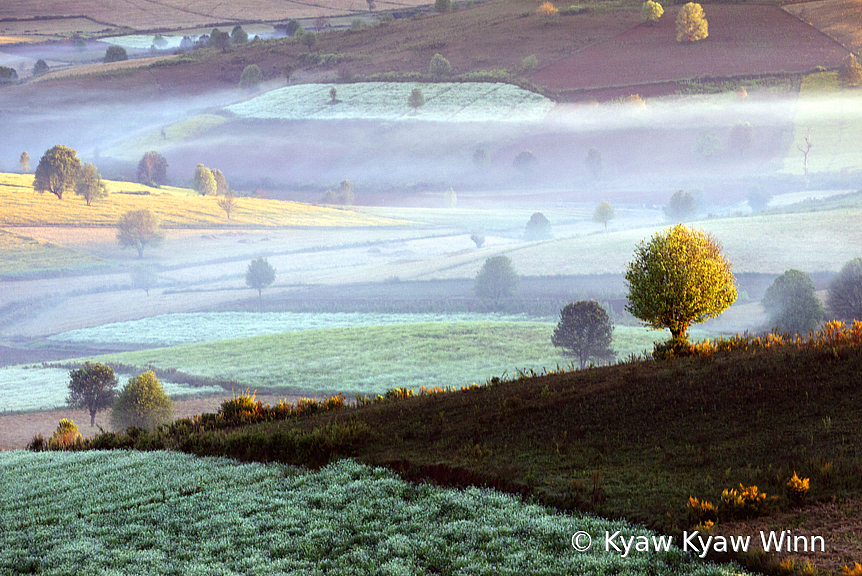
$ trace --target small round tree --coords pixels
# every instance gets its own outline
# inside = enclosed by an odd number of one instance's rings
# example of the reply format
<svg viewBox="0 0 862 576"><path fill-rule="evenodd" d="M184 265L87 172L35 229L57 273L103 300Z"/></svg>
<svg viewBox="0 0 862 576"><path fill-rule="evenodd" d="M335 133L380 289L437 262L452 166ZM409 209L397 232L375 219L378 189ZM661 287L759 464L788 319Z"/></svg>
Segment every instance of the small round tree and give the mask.
<svg viewBox="0 0 862 576"><path fill-rule="evenodd" d="M137 169L137 182L156 187L167 183L166 172L168 165L165 157L160 154L155 150L150 150L144 154L139 163Z"/></svg>
<svg viewBox="0 0 862 576"><path fill-rule="evenodd" d="M440 77L449 75L452 71L451 65L447 59L437 52L432 58L429 65L429 73L433 76Z"/></svg>
<svg viewBox="0 0 862 576"><path fill-rule="evenodd" d="M846 263L830 284L827 297L827 306L830 312L835 318L849 322L853 320L862 320L862 258L856 258Z"/></svg>
<svg viewBox="0 0 862 576"><path fill-rule="evenodd" d="M250 64L243 69L239 84L242 89L254 89L258 87L263 80L263 75L261 69L255 64Z"/></svg>
<svg viewBox="0 0 862 576"><path fill-rule="evenodd" d="M808 275L799 270L791 269L778 277L766 291L761 303L769 316L771 327L776 327L780 330L796 334L805 334L817 328L823 320L824 314L822 306L816 296L814 283Z"/></svg>
<svg viewBox="0 0 862 576"><path fill-rule="evenodd" d="M240 25L236 25L232 30L231 35L231 43L235 45L241 45L247 43L249 38L248 33L244 31Z"/></svg>
<svg viewBox="0 0 862 576"><path fill-rule="evenodd" d="M670 220L683 221L694 217L697 211L697 205L694 196L689 192L683 190L679 190L672 195L668 204L664 209L665 216Z"/></svg>
<svg viewBox="0 0 862 576"><path fill-rule="evenodd" d="M510 257L502 255L488 258L475 278L475 293L478 297L498 300L502 298L510 297L514 294L519 282L519 277L513 268Z"/></svg>
<svg viewBox="0 0 862 576"><path fill-rule="evenodd" d="M93 427L97 412L107 409L113 404L116 394L116 388L118 384L118 379L115 375L113 369L109 366L99 363L94 364L88 361L80 368L70 372L69 394L66 400L67 405L72 408L89 410L91 418L91 427Z"/></svg>
<svg viewBox="0 0 862 576"><path fill-rule="evenodd" d="M674 340L685 340L688 325L716 317L736 300L736 290L731 264L721 252L721 245L709 234L680 225L654 235L649 242L641 242L636 248L633 261L629 263L624 277L629 290L627 310L650 327L657 329L668 328Z"/></svg>
<svg viewBox="0 0 862 576"><path fill-rule="evenodd" d="M130 379L121 391L113 405L110 418L112 428L116 430L122 430L132 426L152 431L161 424L170 422L173 416L173 403L165 392L161 382L151 370Z"/></svg>
<svg viewBox="0 0 862 576"><path fill-rule="evenodd" d="M757 185L749 188L747 196L747 202L752 210L754 212L765 210L773 197L771 193L766 188L761 185Z"/></svg>
<svg viewBox="0 0 862 576"><path fill-rule="evenodd" d="M48 442L48 447L52 450L62 450L79 445L82 439L78 426L71 420L65 418L60 420L59 425Z"/></svg>
<svg viewBox="0 0 862 576"><path fill-rule="evenodd" d="M532 172L538 164L538 161L535 155L529 150L523 150L514 159L512 164L515 169L525 174Z"/></svg>
<svg viewBox="0 0 862 576"><path fill-rule="evenodd" d="M206 168L203 164L198 164L195 170L193 178L192 188L202 196L215 195L217 190L217 183L210 169Z"/></svg>
<svg viewBox="0 0 862 576"><path fill-rule="evenodd" d="M92 163L85 163L81 168L78 173L75 186L75 194L82 196L85 200L87 206L90 206L92 201L108 197L108 191L106 186L96 168Z"/></svg>
<svg viewBox="0 0 862 576"><path fill-rule="evenodd" d="M108 63L120 61L124 61L129 59L126 49L120 46L109 46L106 50L104 58L104 62Z"/></svg>
<svg viewBox="0 0 862 576"><path fill-rule="evenodd" d="M40 76L49 72L50 68L48 64L42 59L38 59L35 63L33 67L32 72L33 76Z"/></svg>
<svg viewBox="0 0 862 576"><path fill-rule="evenodd" d="M414 109L414 111L418 111L418 109L424 105L425 99L423 94L420 88L413 88L410 95L408 99L408 103L410 107Z"/></svg>
<svg viewBox="0 0 862 576"><path fill-rule="evenodd" d="M690 1L679 10L676 21L676 39L680 42L694 42L706 39L708 36L708 23L701 5Z"/></svg>
<svg viewBox="0 0 862 576"><path fill-rule="evenodd" d="M608 222L615 217L614 209L610 203L606 201L602 201L596 208L593 215L593 221L604 225L605 231L607 231Z"/></svg>
<svg viewBox="0 0 862 576"><path fill-rule="evenodd" d="M562 347L567 353L578 357L582 369L586 366L586 362L591 358L607 360L613 359L615 354L611 347L613 331L613 327L606 310L595 301L582 300L567 305L561 310L559 322L553 333L552 342L553 346Z"/></svg>
<svg viewBox="0 0 862 576"><path fill-rule="evenodd" d="M164 239L164 235L161 231L158 219L149 209L141 209L127 212L121 217L117 225L117 239L122 248L131 247L136 248L141 259L146 246L158 246Z"/></svg>
<svg viewBox="0 0 862 576"><path fill-rule="evenodd" d="M660 3L650 0L648 0L642 4L641 14L644 20L651 24L655 24L663 14L664 10Z"/></svg>
<svg viewBox="0 0 862 576"><path fill-rule="evenodd" d="M262 289L272 284L275 279L275 270L268 262L266 258L262 257L258 258L250 262L247 269L245 278L246 284L250 287L259 291L259 299L262 299Z"/></svg>
<svg viewBox="0 0 862 576"><path fill-rule="evenodd" d="M33 185L35 190L39 192L49 191L62 200L63 193L67 190L74 188L77 177L81 164L76 155L76 151L63 145L56 145L50 149L42 156L36 170Z"/></svg>
<svg viewBox="0 0 862 576"><path fill-rule="evenodd" d="M545 216L541 212L537 212L532 215L525 227L525 231L524 236L527 241L542 240L552 238L551 224Z"/></svg>

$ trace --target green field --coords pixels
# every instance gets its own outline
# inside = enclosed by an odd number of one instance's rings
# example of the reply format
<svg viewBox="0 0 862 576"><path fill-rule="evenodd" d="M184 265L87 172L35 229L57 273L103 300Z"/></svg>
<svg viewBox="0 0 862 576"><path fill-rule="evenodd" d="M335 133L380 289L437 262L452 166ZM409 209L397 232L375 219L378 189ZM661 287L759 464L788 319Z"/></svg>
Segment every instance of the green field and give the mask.
<svg viewBox="0 0 862 576"><path fill-rule="evenodd" d="M111 196L87 206L83 199L71 192L64 193L62 201L50 193L38 193L33 190L33 175L0 174L0 226L35 226L56 225L82 227L89 226L115 226L120 217L127 211L148 208L156 214L164 227L177 228L250 227L342 227L399 225L405 223L362 214L349 210L342 210L284 201L239 197L229 221L224 211L217 205L215 197L203 197L188 189L169 187L154 188L130 182L105 181Z"/></svg>
<svg viewBox="0 0 862 576"><path fill-rule="evenodd" d="M197 376L228 380L263 391L300 390L312 395L342 392L349 394L382 394L393 388L445 387L484 382L492 376L514 375L517 370L541 372L569 366L573 358L551 345L554 323L461 322L457 323L435 323L315 330L298 333L287 333L98 356L94 360L143 367L151 366L164 370L176 369ZM668 333L636 327L616 326L613 346L620 358L652 350L653 342L668 339ZM704 338L705 332L694 330L692 338Z"/></svg>
<svg viewBox="0 0 862 576"><path fill-rule="evenodd" d="M53 269L63 267L80 267L103 263L102 259L66 248L53 243L28 237L6 230L0 230L0 274L11 272L19 272L42 269Z"/></svg>

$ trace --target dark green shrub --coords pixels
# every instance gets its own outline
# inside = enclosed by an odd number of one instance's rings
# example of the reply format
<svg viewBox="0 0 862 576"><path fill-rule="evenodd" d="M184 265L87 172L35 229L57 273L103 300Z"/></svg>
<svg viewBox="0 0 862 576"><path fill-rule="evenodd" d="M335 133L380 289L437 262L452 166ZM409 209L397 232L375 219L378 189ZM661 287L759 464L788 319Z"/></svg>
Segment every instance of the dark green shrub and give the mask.
<svg viewBox="0 0 862 576"><path fill-rule="evenodd" d="M104 62L108 63L120 61L124 61L129 59L127 52L124 47L118 46L109 46L106 51L104 58Z"/></svg>

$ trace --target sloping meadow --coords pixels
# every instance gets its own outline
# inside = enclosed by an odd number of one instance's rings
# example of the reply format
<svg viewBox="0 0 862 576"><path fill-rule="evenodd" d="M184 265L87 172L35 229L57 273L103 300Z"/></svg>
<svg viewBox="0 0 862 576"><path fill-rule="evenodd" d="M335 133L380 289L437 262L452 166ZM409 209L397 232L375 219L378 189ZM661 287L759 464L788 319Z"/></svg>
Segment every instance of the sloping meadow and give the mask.
<svg viewBox="0 0 862 576"><path fill-rule="evenodd" d="M46 453L13 452L0 454L0 476L4 478L5 497L0 504L0 573L139 575L328 574L504 574L519 575L615 574L744 575L735 567L702 563L675 547L627 555L600 546L606 531L621 537L652 540L655 534L619 521L607 521L590 516L564 514L486 489L453 490L407 483L391 472L343 460L314 473L276 464L242 464L228 459L202 458L171 452L104 452ZM570 542L577 531L589 532L594 542L589 551L577 552Z"/></svg>

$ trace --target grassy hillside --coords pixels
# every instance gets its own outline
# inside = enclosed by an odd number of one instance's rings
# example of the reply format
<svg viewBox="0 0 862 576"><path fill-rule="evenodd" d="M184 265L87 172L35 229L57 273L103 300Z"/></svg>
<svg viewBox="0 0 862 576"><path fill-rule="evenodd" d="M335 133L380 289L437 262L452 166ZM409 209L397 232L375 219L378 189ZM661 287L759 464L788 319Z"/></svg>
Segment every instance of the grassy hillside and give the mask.
<svg viewBox="0 0 862 576"><path fill-rule="evenodd" d="M46 241L35 239L8 231L0 229L0 274L8 272L20 272L30 270L85 266L102 263L102 260L87 254L75 251Z"/></svg>
<svg viewBox="0 0 862 576"><path fill-rule="evenodd" d="M228 221L223 209L218 206L215 197L202 197L187 189L171 187L154 188L130 182L106 181L110 196L87 207L84 199L71 192L66 192L62 200L49 193L37 193L32 189L33 175L0 174L0 203L3 207L0 217L0 226L39 226L50 225L73 226L115 226L121 215L130 210L148 208L160 218L163 227L175 228L254 227L295 226L300 227L331 227L396 225L405 223L356 213L352 211L321 207L292 202L240 197Z"/></svg>
<svg viewBox="0 0 862 576"><path fill-rule="evenodd" d="M139 441L141 446L171 446L196 453L230 455L247 459L313 463L346 456L398 468L411 477L428 477L448 484L485 484L517 492L530 493L561 506L589 509L605 516L630 518L675 535L698 524L687 506L690 495L717 504L719 522L712 533L744 534L756 529L781 530L786 528L826 536L834 553L806 556L815 566L835 570L862 551L855 510L862 490L862 434L858 407L862 401L862 331L858 326L838 339L834 333L812 343L771 344L758 340L738 341L734 350L701 349L697 356L672 360L641 362L499 382L458 392L376 402L352 409L318 412L306 409L279 421L223 429L230 421L211 417L178 422L168 434ZM816 508L792 508L786 485L794 472L810 480L809 504L830 500L847 503L832 513L831 523L817 524ZM757 524L738 523L747 511L722 502L722 490L754 485L768 498L747 510L755 515L793 510L789 517L774 516ZM751 553L742 558L775 572L780 557Z"/></svg>
<svg viewBox="0 0 862 576"><path fill-rule="evenodd" d="M517 370L541 372L570 364L572 359L550 344L555 323L521 322L436 323L313 330L115 354L97 357L96 361L167 370L175 369L204 378L217 378L276 394L299 389L310 395L343 392L352 397L356 394L380 395L393 388L446 387L486 381L505 372L512 376ZM642 328L619 326L615 328L613 347L621 358L652 349L653 342L667 339L667 333Z"/></svg>

